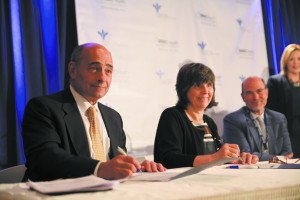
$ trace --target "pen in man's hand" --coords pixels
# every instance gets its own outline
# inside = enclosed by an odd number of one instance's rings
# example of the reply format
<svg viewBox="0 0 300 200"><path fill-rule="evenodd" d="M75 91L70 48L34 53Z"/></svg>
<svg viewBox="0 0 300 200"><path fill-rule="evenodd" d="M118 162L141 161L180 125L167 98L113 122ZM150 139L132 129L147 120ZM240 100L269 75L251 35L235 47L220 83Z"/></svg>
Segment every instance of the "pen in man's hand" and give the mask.
<svg viewBox="0 0 300 200"><path fill-rule="evenodd" d="M127 154L122 148L118 146L117 149L118 152L123 155L127 156Z"/></svg>
<svg viewBox="0 0 300 200"><path fill-rule="evenodd" d="M118 146L117 149L118 152L123 155L127 156L127 154L122 148ZM142 172L142 170L138 168L137 167L137 172Z"/></svg>

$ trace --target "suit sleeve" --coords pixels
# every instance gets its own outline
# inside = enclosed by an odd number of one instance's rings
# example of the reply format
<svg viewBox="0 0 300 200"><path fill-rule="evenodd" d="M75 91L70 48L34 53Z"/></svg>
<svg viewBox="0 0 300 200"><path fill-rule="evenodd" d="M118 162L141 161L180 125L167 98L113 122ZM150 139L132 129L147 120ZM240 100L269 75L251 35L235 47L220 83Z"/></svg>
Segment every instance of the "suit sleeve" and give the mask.
<svg viewBox="0 0 300 200"><path fill-rule="evenodd" d="M179 114L174 112L170 110L165 110L161 115L157 129L154 148L154 158L155 162L162 163L166 168L188 167L186 166L192 167L196 155L189 155L183 153L184 139L184 128L180 119Z"/></svg>
<svg viewBox="0 0 300 200"><path fill-rule="evenodd" d="M292 152L292 148L290 139L288 130L287 125L287 121L285 116L283 114L282 116L282 124L281 122L282 131L280 131L278 132L282 134L283 141L282 150L280 153L282 155L286 155Z"/></svg>
<svg viewBox="0 0 300 200"><path fill-rule="evenodd" d="M224 124L223 131L223 135L222 135L224 143L238 144L240 149L240 152L250 152L251 154L251 148L247 139L246 135L247 131L246 126L243 126L243 123L234 116L229 114L230 115L225 116L223 120L223 126Z"/></svg>

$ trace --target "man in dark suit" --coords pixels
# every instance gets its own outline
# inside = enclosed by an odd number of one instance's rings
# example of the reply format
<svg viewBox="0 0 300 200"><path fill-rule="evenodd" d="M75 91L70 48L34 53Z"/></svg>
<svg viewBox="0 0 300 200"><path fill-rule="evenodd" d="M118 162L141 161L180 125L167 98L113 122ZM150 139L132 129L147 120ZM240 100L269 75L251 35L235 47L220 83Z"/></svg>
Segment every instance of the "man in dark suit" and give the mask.
<svg viewBox="0 0 300 200"><path fill-rule="evenodd" d="M224 142L233 143L238 144L241 152L248 152L257 155L260 161L265 161L276 155L283 155L290 159L293 155L287 125L287 121L284 115L278 112L265 108L268 96L268 89L265 84L264 80L258 77L249 77L242 82L242 91L241 96L246 105L238 110L225 116L223 121L224 123L223 138Z"/></svg>
<svg viewBox="0 0 300 200"><path fill-rule="evenodd" d="M135 158L124 155L119 155L116 147L120 147L126 150L126 138L123 129L123 123L121 117L118 112L100 103L99 99L106 95L111 83L113 70L113 64L111 54L104 46L94 43L89 43L78 46L74 49L68 68L70 79L70 88L51 95L31 99L28 103L25 110L22 125L22 131L26 160L26 164L27 170L24 177L24 181L28 179L35 181L50 180L61 178L71 178L84 176L92 174L107 179L119 179L127 177L134 173L139 169L150 172L165 171L165 168L160 164L146 160L140 165ZM92 137L89 133L90 122L87 115L87 111L89 107L93 107L96 111L96 123L99 128L99 136L104 154L103 160L95 159L97 157Z"/></svg>

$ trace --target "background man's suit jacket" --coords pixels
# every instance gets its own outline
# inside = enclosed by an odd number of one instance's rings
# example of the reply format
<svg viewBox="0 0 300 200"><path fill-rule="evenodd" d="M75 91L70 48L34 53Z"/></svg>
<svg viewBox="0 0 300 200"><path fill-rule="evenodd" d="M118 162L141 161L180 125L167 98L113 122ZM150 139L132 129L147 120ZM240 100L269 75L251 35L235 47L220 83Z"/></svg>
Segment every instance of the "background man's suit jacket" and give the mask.
<svg viewBox="0 0 300 200"><path fill-rule="evenodd" d="M258 156L260 160L267 160L273 155L284 155L292 152L291 145L287 128L287 121L284 115L280 113L266 108L265 111L264 117L267 134L268 134L269 154L263 154L261 146L261 139L258 132L253 120L250 115L250 111L246 107L242 107L242 108L225 116L223 121L224 123L223 135L222 135L224 142L238 144L241 152L249 152Z"/></svg>
<svg viewBox="0 0 300 200"><path fill-rule="evenodd" d="M60 178L67 178L78 177L93 174L98 161L91 158L85 128L79 111L75 101L69 89L51 95L34 98L29 101L26 107L22 124L22 132L26 161L27 170L24 177L24 181L28 178L33 181L50 180ZM104 105L97 103L104 121L110 141L110 148L109 157L112 158L118 154L117 149L117 145L125 149L126 137L123 128L123 123L120 115L114 110Z"/></svg>

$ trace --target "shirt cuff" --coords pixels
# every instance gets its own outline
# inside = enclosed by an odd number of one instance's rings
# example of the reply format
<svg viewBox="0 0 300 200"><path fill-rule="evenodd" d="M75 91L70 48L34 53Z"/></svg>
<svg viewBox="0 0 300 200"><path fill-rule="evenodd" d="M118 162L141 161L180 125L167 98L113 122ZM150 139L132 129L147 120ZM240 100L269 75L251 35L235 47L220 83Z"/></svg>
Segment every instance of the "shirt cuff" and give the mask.
<svg viewBox="0 0 300 200"><path fill-rule="evenodd" d="M100 167L101 161L99 161L95 168L93 175L96 176L97 176L99 165Z"/></svg>

